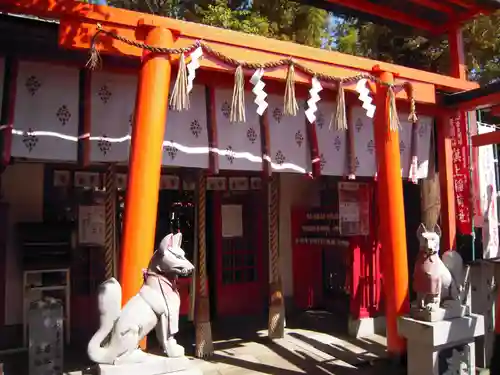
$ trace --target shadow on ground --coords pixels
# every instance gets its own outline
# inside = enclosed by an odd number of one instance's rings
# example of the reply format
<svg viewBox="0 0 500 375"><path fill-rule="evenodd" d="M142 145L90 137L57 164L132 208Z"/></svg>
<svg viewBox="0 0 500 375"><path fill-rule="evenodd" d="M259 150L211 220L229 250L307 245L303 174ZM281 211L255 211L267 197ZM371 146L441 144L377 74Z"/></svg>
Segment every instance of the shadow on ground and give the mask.
<svg viewBox="0 0 500 375"><path fill-rule="evenodd" d="M293 375L304 374L362 375L389 374L405 374L401 367L392 366L384 359L385 347L379 342L368 339L354 339L338 333L339 329L335 325L333 316L316 315L310 316L298 316L287 321L287 333L284 339L270 340L267 336L267 318L226 319L222 322L213 322L212 327L215 351L214 355L208 359L198 361L205 375L221 375L238 374L243 375L252 373ZM86 347L72 347L65 350L65 373L78 374L95 374L86 358ZM26 352L0 357L0 361L4 363L4 375L28 375L28 356ZM186 349L187 355L194 355L194 326L187 325L177 339ZM155 347L155 339L151 338L149 347Z"/></svg>

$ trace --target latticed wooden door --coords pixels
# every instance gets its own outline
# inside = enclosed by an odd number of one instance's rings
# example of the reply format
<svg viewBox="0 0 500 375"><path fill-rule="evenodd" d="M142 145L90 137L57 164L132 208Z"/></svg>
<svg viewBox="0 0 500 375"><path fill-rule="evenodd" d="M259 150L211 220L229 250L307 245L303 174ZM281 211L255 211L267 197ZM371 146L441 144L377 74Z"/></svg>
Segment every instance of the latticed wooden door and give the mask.
<svg viewBox="0 0 500 375"><path fill-rule="evenodd" d="M260 204L260 192L246 191L220 193L214 203L216 207L214 220L219 221L216 227L216 259L217 268L216 272L217 284L216 298L218 315L242 315L263 312L265 308L265 282L262 272L263 268L262 263L263 259L262 254L262 204Z"/></svg>

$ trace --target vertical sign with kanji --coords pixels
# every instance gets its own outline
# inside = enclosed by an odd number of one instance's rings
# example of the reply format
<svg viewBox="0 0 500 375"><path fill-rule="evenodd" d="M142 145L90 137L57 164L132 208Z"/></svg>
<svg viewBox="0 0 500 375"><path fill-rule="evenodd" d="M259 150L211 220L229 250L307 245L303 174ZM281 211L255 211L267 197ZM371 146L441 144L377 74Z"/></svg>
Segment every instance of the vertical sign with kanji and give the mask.
<svg viewBox="0 0 500 375"><path fill-rule="evenodd" d="M450 119L450 125L452 140L453 173L457 221L457 229L462 234L470 234L472 229L471 210L471 186L469 166L470 166L469 147L467 132L467 112L460 112Z"/></svg>

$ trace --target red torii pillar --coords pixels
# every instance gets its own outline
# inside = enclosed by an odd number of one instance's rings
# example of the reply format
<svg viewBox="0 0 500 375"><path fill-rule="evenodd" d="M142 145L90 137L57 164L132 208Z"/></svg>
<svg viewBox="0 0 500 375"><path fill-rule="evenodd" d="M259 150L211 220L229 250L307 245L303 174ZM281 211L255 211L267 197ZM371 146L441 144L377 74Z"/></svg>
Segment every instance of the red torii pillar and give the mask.
<svg viewBox="0 0 500 375"><path fill-rule="evenodd" d="M162 149L168 108L167 104L171 77L171 65L169 56L149 53L143 55L142 63L140 68L131 146L129 158L129 171L126 196L121 256L120 281L122 288L122 304L138 293L143 281L142 270L146 268L154 251L154 243L161 169ZM171 31L165 28L140 25L146 33L145 44L156 47L171 47L173 43L173 36ZM145 349L145 339L140 345Z"/></svg>
<svg viewBox="0 0 500 375"><path fill-rule="evenodd" d="M409 313L409 284L404 206L403 189L399 143L399 132L391 131L390 124L390 102L387 84L394 84L394 74L387 72L380 72L376 67L373 72L377 74L382 82L376 86L375 100L376 108L374 123L375 146L378 171L377 175L379 207L384 207L384 211L379 213L380 226L379 233L382 245L383 269L383 275L385 294L387 335L387 349L390 355L396 357L403 357L406 351L406 340L398 334L398 318Z"/></svg>

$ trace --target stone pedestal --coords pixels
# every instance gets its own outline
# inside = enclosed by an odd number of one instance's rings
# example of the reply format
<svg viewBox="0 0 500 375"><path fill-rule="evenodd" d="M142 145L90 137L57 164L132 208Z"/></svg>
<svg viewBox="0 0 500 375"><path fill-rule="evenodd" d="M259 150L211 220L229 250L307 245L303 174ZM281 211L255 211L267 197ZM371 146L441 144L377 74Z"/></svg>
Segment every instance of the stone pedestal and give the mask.
<svg viewBox="0 0 500 375"><path fill-rule="evenodd" d="M480 315L472 314L469 316L434 322L426 322L407 317L400 318L398 324L399 334L408 339L408 375L445 375L454 373L449 371L460 362L464 362L463 366L467 365L470 374L475 374L475 357L474 338L484 335L484 318Z"/></svg>
<svg viewBox="0 0 500 375"><path fill-rule="evenodd" d="M481 337L476 340L476 363L478 367L485 368L489 367L492 355L495 336L494 327L495 318L494 309L496 297L496 285L500 278L495 263L487 260L479 260L471 264L470 272L471 298L470 304L472 313L480 314L484 316L485 333L484 337Z"/></svg>
<svg viewBox="0 0 500 375"><path fill-rule="evenodd" d="M140 363L113 365L98 365L98 375L165 375L169 374L176 375L202 375L201 370L197 368L193 360L191 360L185 357L179 358L168 358L160 356L150 355L150 359L144 362Z"/></svg>
<svg viewBox="0 0 500 375"><path fill-rule="evenodd" d="M467 305L463 305L457 300L449 300L443 302L443 308L438 308L433 311L429 311L426 309L421 309L414 307L411 308L410 315L413 318L420 321L433 322L441 321L445 320L449 320L466 316L470 315L470 310Z"/></svg>

